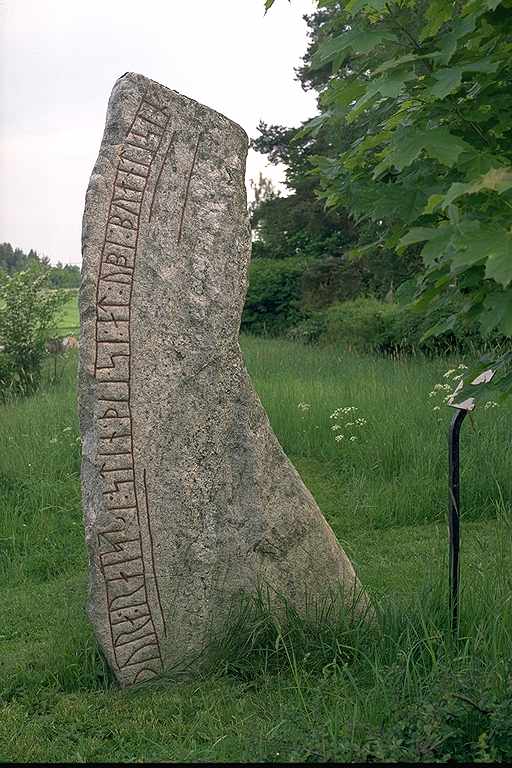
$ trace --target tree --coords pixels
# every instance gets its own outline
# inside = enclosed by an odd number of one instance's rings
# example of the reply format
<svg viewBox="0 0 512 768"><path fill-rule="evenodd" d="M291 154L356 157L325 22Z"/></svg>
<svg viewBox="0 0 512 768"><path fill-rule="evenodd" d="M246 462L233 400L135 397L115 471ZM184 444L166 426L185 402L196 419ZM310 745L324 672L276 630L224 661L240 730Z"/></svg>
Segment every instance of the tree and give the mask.
<svg viewBox="0 0 512 768"><path fill-rule="evenodd" d="M48 329L58 311L67 301L66 293L58 291L49 291L47 286L48 272L33 264L29 269L9 275L0 273L0 344L4 347L0 357L0 391L15 390L25 394L35 391L40 384L42 365L46 353L45 344L48 334Z"/></svg>
<svg viewBox="0 0 512 768"><path fill-rule="evenodd" d="M512 13L512 0L348 0L319 0L320 15L316 20L316 33L305 58L302 76L319 89L320 116L313 118L301 134L315 136L322 129L339 131L351 140L343 152L319 152L313 160L322 199L329 210L350 210L363 235L353 255L386 248L398 256L408 252L421 256L421 274L408 288L418 311L430 311L444 305L455 310L428 332L435 335L460 326L469 328L477 322L484 335L496 331L512 337L512 237L511 228L512 190ZM494 364L505 369L512 359L509 351ZM499 386L508 393L512 378L504 375Z"/></svg>
<svg viewBox="0 0 512 768"><path fill-rule="evenodd" d="M53 288L75 288L79 287L80 281L80 268L76 265L68 264L64 265L59 261L55 267L52 267L48 256L39 256L36 250L31 249L26 255L21 248L14 249L10 243L2 243L0 246L0 270L10 274L27 269L31 266L38 265L49 271L49 286Z"/></svg>

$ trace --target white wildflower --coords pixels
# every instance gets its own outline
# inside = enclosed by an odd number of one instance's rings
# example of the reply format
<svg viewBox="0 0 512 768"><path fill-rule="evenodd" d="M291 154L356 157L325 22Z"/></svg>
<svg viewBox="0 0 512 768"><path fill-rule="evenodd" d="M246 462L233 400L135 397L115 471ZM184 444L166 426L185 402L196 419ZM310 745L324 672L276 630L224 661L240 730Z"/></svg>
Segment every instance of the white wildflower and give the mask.
<svg viewBox="0 0 512 768"><path fill-rule="evenodd" d="M350 438L350 441L356 441L357 439L358 438L354 435L353 434Z"/></svg>
<svg viewBox="0 0 512 768"><path fill-rule="evenodd" d="M336 431L341 429L342 428L340 424L336 424L331 427L332 432L333 431Z"/></svg>
<svg viewBox="0 0 512 768"><path fill-rule="evenodd" d="M487 401L485 404L485 409L488 409L498 407L498 403L493 401Z"/></svg>
<svg viewBox="0 0 512 768"><path fill-rule="evenodd" d="M344 439L344 435L342 434L340 434L336 436L335 439L337 442L342 441L340 440Z"/></svg>
<svg viewBox="0 0 512 768"><path fill-rule="evenodd" d="M434 406L433 409L433 411L438 411L440 410L440 406Z"/></svg>

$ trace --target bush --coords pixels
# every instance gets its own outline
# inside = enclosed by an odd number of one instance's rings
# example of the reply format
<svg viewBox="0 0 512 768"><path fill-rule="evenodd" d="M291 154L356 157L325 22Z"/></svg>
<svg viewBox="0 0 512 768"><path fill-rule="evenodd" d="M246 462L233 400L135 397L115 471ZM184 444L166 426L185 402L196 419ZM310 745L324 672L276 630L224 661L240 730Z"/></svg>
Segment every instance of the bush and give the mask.
<svg viewBox="0 0 512 768"><path fill-rule="evenodd" d="M428 316L415 312L409 307L402 307L397 304L382 302L374 298L358 298L351 301L338 302L321 311L311 313L287 331L288 338L306 343L334 343L350 351L388 353L462 354L494 350L505 340L497 335L483 340L476 327L458 330L450 330L439 336L432 336L422 341L423 336L432 325L450 317L454 311L453 306L446 304L438 307L435 313Z"/></svg>
<svg viewBox="0 0 512 768"><path fill-rule="evenodd" d="M327 329L327 319L324 312L318 312L289 329L286 334L289 339L308 344L318 343L325 334Z"/></svg>
<svg viewBox="0 0 512 768"><path fill-rule="evenodd" d="M395 339L393 333L393 322L400 310L397 305L384 303L372 298L359 298L352 301L338 302L325 310L326 326L326 331L321 337L321 341L339 344L349 351L358 351L363 352L392 350L395 344Z"/></svg>
<svg viewBox="0 0 512 768"><path fill-rule="evenodd" d="M297 324L307 316L301 307L302 290L301 285L302 274L310 262L307 258L291 257L286 259L257 258L251 264L249 272L249 285L241 326L243 331L256 334L267 333L274 335L286 332L288 328Z"/></svg>
<svg viewBox="0 0 512 768"><path fill-rule="evenodd" d="M42 364L46 353L45 344L48 328L60 308L67 300L67 295L59 291L50 291L47 286L48 272L36 266L24 271L18 272L11 275L0 273L0 344L4 347L0 363L0 385L2 394L9 390L27 394L36 390L40 383Z"/></svg>
<svg viewBox="0 0 512 768"><path fill-rule="evenodd" d="M304 306L314 311L326 307L334 302L352 299L362 292L364 285L364 273L359 262L351 261L342 257L316 258L305 270L302 277L302 293Z"/></svg>

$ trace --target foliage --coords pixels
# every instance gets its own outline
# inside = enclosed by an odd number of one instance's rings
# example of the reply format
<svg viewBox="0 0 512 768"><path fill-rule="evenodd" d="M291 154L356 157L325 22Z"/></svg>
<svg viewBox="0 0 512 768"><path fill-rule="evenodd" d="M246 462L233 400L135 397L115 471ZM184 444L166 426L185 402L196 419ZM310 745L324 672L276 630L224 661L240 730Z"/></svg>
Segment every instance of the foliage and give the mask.
<svg viewBox="0 0 512 768"><path fill-rule="evenodd" d="M304 315L301 306L301 277L308 263L306 259L299 257L293 257L286 259L278 259L258 258L251 263L249 274L249 285L243 314L241 327L245 332L276 334L282 332L299 321Z"/></svg>
<svg viewBox="0 0 512 768"><path fill-rule="evenodd" d="M320 115L312 119L297 139L337 131L348 139L345 150L319 153L313 159L322 197L329 210L349 210L364 232L364 222L373 224L373 237L362 237L353 255L359 255L364 248L420 253L423 266L412 292L416 307L423 311L451 302L454 294L461 298L456 311L433 329L434 333L471 326L476 319L484 335L496 331L508 337L512 336L512 120L509 113L512 102L512 0L352 0L346 4L331 0L318 0L317 23L301 75L320 91Z"/></svg>
<svg viewBox="0 0 512 768"><path fill-rule="evenodd" d="M349 351L388 351L393 349L394 343L392 328L393 320L400 310L396 305L384 303L372 298L359 298L352 301L341 302L328 307L325 311L327 326L322 341L339 344L343 348Z"/></svg>
<svg viewBox="0 0 512 768"><path fill-rule="evenodd" d="M48 290L48 273L37 266L31 266L28 270L15 273L11 275L0 274L0 342L4 348L2 354L4 360L0 368L0 386L2 391L13 390L29 393L37 389L40 381L42 364L46 353L45 346L49 327L60 309L68 300L67 293Z"/></svg>
<svg viewBox="0 0 512 768"><path fill-rule="evenodd" d="M309 175L311 156L327 148L323 140L305 137L303 141L295 140L297 130L260 122L258 127L259 135L251 144L252 148L267 155L271 163L285 165L286 184L290 194L260 195L251 208L251 223L256 236L264 245L269 257L280 258L297 255L316 257L331 256L340 256L353 239L353 227L342 211L326 211L322 201L315 194L316 181Z"/></svg>
<svg viewBox="0 0 512 768"><path fill-rule="evenodd" d="M48 270L49 274L49 286L53 288L75 288L79 286L80 280L80 266L69 264L63 265L59 261L56 266L51 266L48 256L39 256L37 252L32 249L26 254L19 248L13 248L11 244L6 242L0 244L0 272L3 271L9 274L28 269L29 267L38 265Z"/></svg>
<svg viewBox="0 0 512 768"><path fill-rule="evenodd" d="M304 309L308 316L286 331L288 338L305 343L336 344L345 350L389 354L413 354L418 353L443 355L458 354L474 355L476 351L490 350L495 351L505 347L506 338L494 332L484 344L476 326L463 331L454 328L437 335L426 335L433 318L440 324L457 309L453 306L438 306L429 318L408 306L401 306L392 302L384 302L370 296L359 298L335 302L322 309L310 310ZM301 306L305 307L304 294Z"/></svg>

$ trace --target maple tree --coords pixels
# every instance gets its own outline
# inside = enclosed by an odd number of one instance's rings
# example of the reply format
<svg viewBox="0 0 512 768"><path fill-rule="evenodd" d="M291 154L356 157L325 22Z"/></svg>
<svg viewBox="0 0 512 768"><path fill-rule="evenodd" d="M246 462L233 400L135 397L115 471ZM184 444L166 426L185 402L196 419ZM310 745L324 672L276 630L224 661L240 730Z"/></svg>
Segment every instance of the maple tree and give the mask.
<svg viewBox="0 0 512 768"><path fill-rule="evenodd" d="M401 287L402 300L412 301L418 311L429 311L444 304L458 308L428 330L427 336L478 323L484 336L494 331L512 338L512 0L317 0L322 22L304 61L313 83L317 72L325 75L316 78L320 112L300 131L300 137L335 131L347 136L345 149L313 156L312 172L318 178L318 193L328 209L347 208L356 222L372 221L370 241L361 240L351 252L354 259L372 249L393 249L398 255L408 249L420 250L423 267L420 274ZM512 352L508 348L483 363L501 370L493 385L508 394L512 389ZM275 0L266 0L267 11Z"/></svg>

